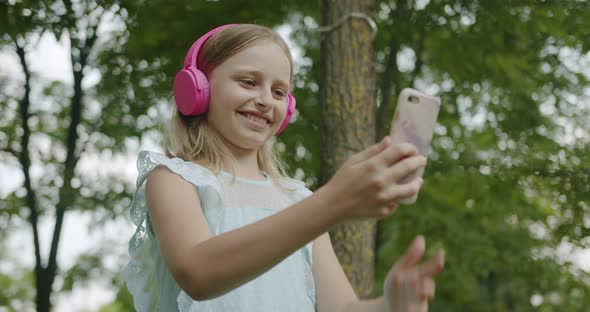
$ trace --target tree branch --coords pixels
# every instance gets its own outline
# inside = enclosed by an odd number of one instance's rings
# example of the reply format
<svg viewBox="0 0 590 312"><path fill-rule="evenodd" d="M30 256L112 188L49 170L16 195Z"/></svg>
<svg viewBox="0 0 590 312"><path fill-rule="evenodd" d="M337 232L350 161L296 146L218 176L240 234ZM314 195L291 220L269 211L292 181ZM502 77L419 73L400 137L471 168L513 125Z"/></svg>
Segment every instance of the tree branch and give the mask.
<svg viewBox="0 0 590 312"><path fill-rule="evenodd" d="M415 67L411 74L410 84L409 85L413 87L416 79L421 70L421 69L423 65L423 54L424 42L425 32L425 28L424 26L421 30L419 39L418 40L415 52L416 56L416 60Z"/></svg>
<svg viewBox="0 0 590 312"><path fill-rule="evenodd" d="M71 183L80 154L76 153L76 146L78 138L77 128L81 122L82 101L83 97L82 81L84 76L83 72L86 65L88 56L97 38L97 34L96 30L100 24L101 17L96 25L90 27L92 31L90 37L85 40L84 44L81 48L79 58L71 52L71 58L74 80L74 93L71 100L70 125L68 129L66 141L66 158L64 166L63 185L59 192L59 201L56 207L56 221L53 234L48 262L48 270L50 278L50 286L53 282L57 266L57 252L60 240L61 230L66 209L74 202L73 190ZM77 62L80 66L75 66ZM74 47L72 45L72 52Z"/></svg>
<svg viewBox="0 0 590 312"><path fill-rule="evenodd" d="M26 53L23 46L22 47L14 37L13 39L16 48L16 52L19 58L25 78L25 92L19 104L19 110L23 132L21 139L21 149L20 153L7 148L19 159L24 177L24 184L26 191L26 202L30 212L29 221L33 231L33 238L35 251L35 268L37 279L42 273L42 264L40 252L40 248L38 226L38 220L39 214L36 199L36 193L32 186L31 179L29 171L31 166L30 153L29 149L30 129L28 125L28 121L31 115L29 111L30 109L30 94L31 88L30 84L31 74L26 61Z"/></svg>

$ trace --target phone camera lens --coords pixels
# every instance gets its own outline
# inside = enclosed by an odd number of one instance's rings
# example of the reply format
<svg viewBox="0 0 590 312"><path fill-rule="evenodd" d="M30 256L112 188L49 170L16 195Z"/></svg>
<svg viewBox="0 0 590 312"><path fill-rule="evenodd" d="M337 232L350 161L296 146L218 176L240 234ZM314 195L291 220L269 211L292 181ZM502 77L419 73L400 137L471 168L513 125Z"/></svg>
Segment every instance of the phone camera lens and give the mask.
<svg viewBox="0 0 590 312"><path fill-rule="evenodd" d="M411 95L408 97L408 101L411 103L419 103L419 98L417 96Z"/></svg>

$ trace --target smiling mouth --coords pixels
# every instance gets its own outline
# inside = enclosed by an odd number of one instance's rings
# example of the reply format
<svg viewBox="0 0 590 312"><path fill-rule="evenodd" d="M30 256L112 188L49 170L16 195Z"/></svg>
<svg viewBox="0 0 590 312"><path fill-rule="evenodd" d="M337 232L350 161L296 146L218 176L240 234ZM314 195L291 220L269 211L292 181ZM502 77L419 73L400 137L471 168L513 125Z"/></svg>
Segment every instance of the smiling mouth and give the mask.
<svg viewBox="0 0 590 312"><path fill-rule="evenodd" d="M239 112L239 114L243 116L247 119L258 124L263 125L267 125L270 123L269 120L266 119L258 116L254 114L246 112Z"/></svg>

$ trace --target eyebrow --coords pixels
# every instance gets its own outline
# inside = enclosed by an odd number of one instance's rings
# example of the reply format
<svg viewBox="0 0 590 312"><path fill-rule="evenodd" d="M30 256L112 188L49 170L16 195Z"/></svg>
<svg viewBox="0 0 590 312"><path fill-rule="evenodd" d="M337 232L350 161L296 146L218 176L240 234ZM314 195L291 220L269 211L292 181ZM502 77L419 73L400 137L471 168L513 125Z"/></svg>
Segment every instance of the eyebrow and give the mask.
<svg viewBox="0 0 590 312"><path fill-rule="evenodd" d="M236 73L245 74L243 73L252 74L256 76L264 76L264 75L260 70L248 68L238 68L236 71ZM285 82L286 81L279 79L277 79L272 82L274 83L278 83L282 85L286 88L288 89L289 87L289 83Z"/></svg>

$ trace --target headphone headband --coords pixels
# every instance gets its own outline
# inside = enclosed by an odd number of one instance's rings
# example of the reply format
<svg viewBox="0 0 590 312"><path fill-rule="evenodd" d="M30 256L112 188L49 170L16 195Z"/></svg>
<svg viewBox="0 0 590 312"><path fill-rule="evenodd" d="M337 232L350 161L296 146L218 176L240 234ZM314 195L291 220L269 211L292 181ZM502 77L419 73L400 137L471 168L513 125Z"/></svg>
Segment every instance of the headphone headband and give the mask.
<svg viewBox="0 0 590 312"><path fill-rule="evenodd" d="M187 53L184 62L184 68L187 68L189 66L197 68L196 64L198 55L198 53L202 45L212 36L217 33L224 29L237 25L235 24L227 24L225 25L219 26L211 30L204 35L199 38L191 47Z"/></svg>

